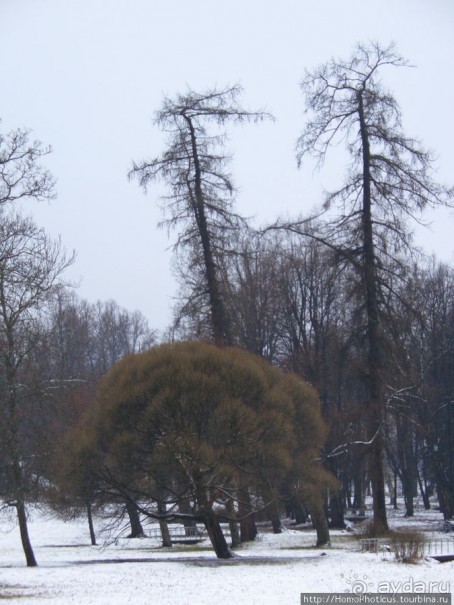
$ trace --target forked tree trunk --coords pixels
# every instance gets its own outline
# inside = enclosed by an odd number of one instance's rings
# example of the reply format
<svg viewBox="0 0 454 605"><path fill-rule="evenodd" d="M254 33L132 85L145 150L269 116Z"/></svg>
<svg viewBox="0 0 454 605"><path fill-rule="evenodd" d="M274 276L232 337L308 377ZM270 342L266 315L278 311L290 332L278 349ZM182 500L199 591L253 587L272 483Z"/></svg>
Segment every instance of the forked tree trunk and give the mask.
<svg viewBox="0 0 454 605"><path fill-rule="evenodd" d="M418 468L417 470L417 475L418 483L420 491L423 501L425 510L430 510L431 506L429 497L428 492L423 484Z"/></svg>

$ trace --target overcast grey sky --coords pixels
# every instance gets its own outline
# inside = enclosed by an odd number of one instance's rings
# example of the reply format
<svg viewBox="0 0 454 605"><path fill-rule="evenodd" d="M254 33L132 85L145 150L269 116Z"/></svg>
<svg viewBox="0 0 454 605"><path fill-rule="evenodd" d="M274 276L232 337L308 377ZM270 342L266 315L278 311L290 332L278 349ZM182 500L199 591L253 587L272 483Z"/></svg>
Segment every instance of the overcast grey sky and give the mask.
<svg viewBox="0 0 454 605"><path fill-rule="evenodd" d="M77 260L70 277L80 282L79 295L92 301L113 298L122 306L143 311L153 327L163 329L171 320L170 308L175 291L167 233L156 228L161 215L157 202L159 190L152 187L145 197L135 182L129 184L126 176L131 160L158 155L163 147L163 136L151 124L153 112L159 108L164 93L171 96L189 86L196 90L239 83L245 88L244 105L252 109L265 108L276 116L275 124L249 125L230 131L234 179L239 188L237 211L264 223L284 214L308 213L321 198L321 188L337 182L343 173L334 160L314 179L310 165L298 172L294 154L295 141L303 126L303 98L298 85L305 70L335 57L348 58L356 42L396 43L398 51L418 68L390 71L384 78L402 106L406 134L419 138L438 155L438 179L453 183L454 99L454 0L311 0L231 0L224 2L201 0L0 0L0 119L3 133L17 127L31 128L34 136L55 148L47 163L58 181L58 198L50 204L30 205L28 209L52 235L60 235L67 248L77 250ZM453 262L453 212L425 215L434 226L417 240L442 260Z"/></svg>

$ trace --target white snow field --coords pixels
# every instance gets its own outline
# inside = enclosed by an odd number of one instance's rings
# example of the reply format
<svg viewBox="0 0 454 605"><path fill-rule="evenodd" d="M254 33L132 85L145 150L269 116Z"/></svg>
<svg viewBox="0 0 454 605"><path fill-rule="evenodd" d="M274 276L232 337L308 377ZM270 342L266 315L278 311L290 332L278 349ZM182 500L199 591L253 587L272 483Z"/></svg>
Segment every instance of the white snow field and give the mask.
<svg viewBox="0 0 454 605"><path fill-rule="evenodd" d="M443 563L427 558L417 564L404 564L397 561L392 554L359 553L358 542L349 531L333 531L331 548L314 549L315 532L311 529L301 531L289 530L282 534L261 533L257 541L237 550L238 557L228 561L217 560L207 540L195 545L176 545L172 548L161 548L159 540L147 538L130 540L122 537L115 542L101 531L103 521L98 520L98 539L101 546L90 546L87 523L83 520L65 522L51 515L31 510L30 533L39 567L27 569L21 548L18 528L0 512L0 602L10 603L67 605L73 603L80 605L95 604L212 605L216 603L227 603L231 605L299 605L302 592L376 592L385 590L401 592L450 591L454 582L454 562ZM432 537L447 538L439 530L442 524L441 513L418 511L408 525L429 530ZM403 523L401 509L391 520L394 525Z"/></svg>

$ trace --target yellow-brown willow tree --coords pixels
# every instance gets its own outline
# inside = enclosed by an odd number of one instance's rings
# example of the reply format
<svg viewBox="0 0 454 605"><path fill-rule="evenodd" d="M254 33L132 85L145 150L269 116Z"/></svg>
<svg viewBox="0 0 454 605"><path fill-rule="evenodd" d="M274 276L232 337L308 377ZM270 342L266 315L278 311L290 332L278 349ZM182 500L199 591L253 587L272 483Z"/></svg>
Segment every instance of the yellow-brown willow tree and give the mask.
<svg viewBox="0 0 454 605"><path fill-rule="evenodd" d="M108 373L97 394L95 405L85 418L83 424L69 433L58 456L62 489L76 494L91 486L100 493L134 499L143 514L158 519L184 521L190 519L204 524L217 556L224 559L232 556L220 525L220 515L228 503L235 503L237 512L241 509L242 488L246 486L254 495L255 509L271 506L278 500L281 482L288 476L316 514L320 507L319 495L329 479L318 458L326 434L316 394L305 382L293 375L285 374L262 359L239 349L218 347L204 343L190 342L159 346L140 354L127 356ZM190 503L190 508L183 507L181 503Z"/></svg>

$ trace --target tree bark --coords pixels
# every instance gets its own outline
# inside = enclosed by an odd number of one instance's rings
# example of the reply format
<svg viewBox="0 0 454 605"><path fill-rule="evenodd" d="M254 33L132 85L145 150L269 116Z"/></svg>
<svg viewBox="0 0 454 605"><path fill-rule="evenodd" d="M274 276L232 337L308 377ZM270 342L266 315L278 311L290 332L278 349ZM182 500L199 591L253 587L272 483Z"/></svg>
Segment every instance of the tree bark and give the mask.
<svg viewBox="0 0 454 605"><path fill-rule="evenodd" d="M93 521L92 510L91 502L87 501L86 503L86 507L88 523L91 542L91 545L96 546L96 538Z"/></svg>
<svg viewBox="0 0 454 605"><path fill-rule="evenodd" d="M267 509L268 518L269 518L272 524L273 532L275 534L280 534L283 530L283 526L280 512L279 501L273 500Z"/></svg>
<svg viewBox="0 0 454 605"><path fill-rule="evenodd" d="M310 511L311 518L314 528L316 529L317 539L316 545L321 546L330 545L330 536L327 518L322 504L311 504Z"/></svg>
<svg viewBox="0 0 454 605"><path fill-rule="evenodd" d="M191 118L183 114L189 129L190 133L195 176L194 197L192 204L196 222L198 229L202 246L212 323L213 335L215 344L219 346L223 346L232 344L232 342L226 308L221 295L213 253L210 234L208 229L205 208L205 203L202 185L202 175L197 144L197 140L193 124Z"/></svg>
<svg viewBox="0 0 454 605"><path fill-rule="evenodd" d="M193 535L193 531L196 527L196 521L189 519L184 519L183 522L187 536ZM189 502L186 498L182 498L179 502L179 508L182 514L191 514L191 507Z"/></svg>
<svg viewBox="0 0 454 605"><path fill-rule="evenodd" d="M29 536L28 529L25 507L23 500L19 498L16 504L17 516L19 525L22 544L24 552L26 558L26 562L28 567L32 567L37 566L37 562L34 553Z"/></svg>
<svg viewBox="0 0 454 605"><path fill-rule="evenodd" d="M130 522L131 530L130 535L129 533L128 538L141 538L145 536L144 531L141 523L139 514L137 508L134 503L127 499L126 504L126 508Z"/></svg>
<svg viewBox="0 0 454 605"><path fill-rule="evenodd" d="M345 529L344 513L343 498L342 492L340 490L330 495L329 506L331 513L331 523L329 527L339 529Z"/></svg>
<svg viewBox="0 0 454 605"><path fill-rule="evenodd" d="M378 531L386 531L388 527L386 509L383 457L384 448L382 431L383 413L383 403L381 390L382 347L378 300L375 252L374 248L373 235L370 158L370 150L367 126L363 102L363 93L361 89L358 93L358 111L362 144L363 172L362 176L363 182L362 219L364 284L366 293L367 335L368 350L367 354L368 418L369 440L373 440L369 457L369 468L372 487L374 525Z"/></svg>
<svg viewBox="0 0 454 605"><path fill-rule="evenodd" d="M238 502L240 522L240 528L241 542L254 541L257 535L257 530L254 517L250 500L250 495L247 487L243 486L239 490L239 498Z"/></svg>
<svg viewBox="0 0 454 605"><path fill-rule="evenodd" d="M234 548L240 546L241 542L241 538L238 523L236 520L236 513L234 504L233 499L229 498L226 502L226 511L229 517L229 525L231 536L231 546Z"/></svg>
<svg viewBox="0 0 454 605"><path fill-rule="evenodd" d="M167 521L161 518L159 520L159 524L161 532L162 540L162 547L172 547L172 542L168 525ZM166 505L162 500L158 500L157 506L158 508L158 513L161 515L165 515L166 511ZM186 526L185 529L186 531Z"/></svg>
<svg viewBox="0 0 454 605"><path fill-rule="evenodd" d="M217 516L211 511L206 511L204 514L204 523L208 533L211 542L217 557L221 559L228 559L234 557L228 546Z"/></svg>

